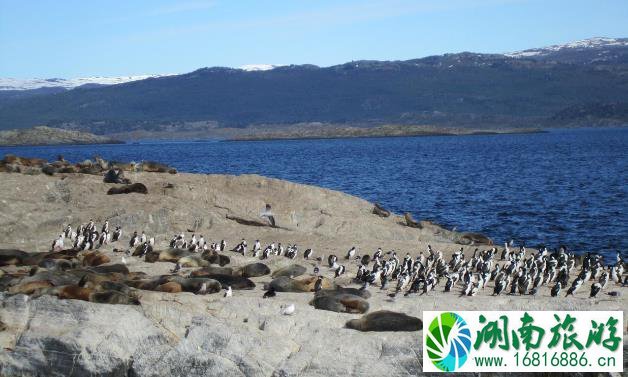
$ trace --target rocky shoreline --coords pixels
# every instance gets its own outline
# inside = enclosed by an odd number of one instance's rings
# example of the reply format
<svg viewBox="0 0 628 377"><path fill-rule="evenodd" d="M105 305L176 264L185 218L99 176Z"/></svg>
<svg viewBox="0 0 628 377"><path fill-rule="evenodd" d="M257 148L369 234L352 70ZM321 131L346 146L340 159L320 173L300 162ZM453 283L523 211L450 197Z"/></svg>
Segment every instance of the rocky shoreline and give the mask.
<svg viewBox="0 0 628 377"><path fill-rule="evenodd" d="M86 144L123 144L124 142L105 136L96 135L90 133L42 126L32 128L0 131L0 146L24 146L28 145L33 146L45 145Z"/></svg>
<svg viewBox="0 0 628 377"><path fill-rule="evenodd" d="M449 260L462 246L469 257L474 249L489 250L493 247L478 235L453 232L432 224L395 214L362 199L331 190L253 175L232 176L170 173L167 167L150 171L155 164L128 164L92 161L93 173L68 172L58 169L50 174L37 174L47 161L23 174L0 172L0 250L2 288L0 314L0 375L199 376L294 376L379 375L402 376L421 374L422 348L416 320L421 318L423 310L549 310L624 310L627 306L626 295L589 297L589 282L575 296L554 298L545 286L537 295L502 295L494 298L492 283L472 297L459 295L463 287L443 293L444 280L431 292L391 298L396 282L385 290L373 284L366 299L358 293L355 279L361 259L345 259L346 252L355 246L355 256L372 255L378 248L414 258L432 248ZM75 229L91 220L100 227L104 223L123 229L122 239L88 250L49 251L53 242L69 223ZM403 331L358 332L365 306L361 299L367 302L366 315L388 310L409 316ZM191 279L206 273L220 283L248 280L246 289L234 289L231 297L225 297L224 290L214 293L186 289ZM227 243L222 250L204 253L172 248L173 236L184 233L187 240L193 234L213 244ZM344 287L347 291L333 291L335 296L354 295L337 310L325 309L331 304L309 292L318 275L323 276L325 288ZM299 254L293 258L285 255L252 256L254 239L264 245L298 245ZM64 297L67 291L45 279L51 274L86 290L86 298ZM112 289L123 285L124 295L136 299L122 304L102 303L103 294ZM150 251L129 247L133 232L144 233L155 241ZM112 188L120 188L141 182L147 192L107 195ZM53 285L35 295L26 290L29 279ZM347 271L339 276L326 262L334 254ZM129 182L105 183L104 178L112 169ZM246 255L231 250L245 238L251 247ZM262 298L271 286L278 287L275 297ZM625 289L613 283L605 291ZM274 224L266 220L271 205ZM304 259L305 249L312 249L311 257ZM292 304L293 314L284 315ZM87 282L77 281L88 274Z"/></svg>

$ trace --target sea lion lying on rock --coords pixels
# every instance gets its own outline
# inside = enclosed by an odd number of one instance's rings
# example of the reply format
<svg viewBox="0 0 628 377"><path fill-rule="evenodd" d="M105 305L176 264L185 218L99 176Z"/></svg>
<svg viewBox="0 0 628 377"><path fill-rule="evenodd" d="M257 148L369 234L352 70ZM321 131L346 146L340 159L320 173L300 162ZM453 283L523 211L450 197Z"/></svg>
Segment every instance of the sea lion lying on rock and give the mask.
<svg viewBox="0 0 628 377"><path fill-rule="evenodd" d="M281 276L271 281L268 285L268 289L273 289L277 292L310 292L314 291L314 286L318 277L311 275L301 279L293 279L285 276ZM322 283L322 289L334 289L334 283L329 279L324 277Z"/></svg>
<svg viewBox="0 0 628 377"><path fill-rule="evenodd" d="M226 266L224 265L230 264L230 259L228 256L220 254L214 251L205 251L201 256L211 264L217 264L221 266Z"/></svg>
<svg viewBox="0 0 628 377"><path fill-rule="evenodd" d="M276 270L271 274L272 278L277 278L282 276L289 277L296 277L305 274L307 270L306 267L297 264L293 264L281 268Z"/></svg>
<svg viewBox="0 0 628 377"><path fill-rule="evenodd" d="M114 264L112 265L106 265L94 267L89 268L88 270L97 273L102 274L117 273L126 275L130 273L126 265L122 264Z"/></svg>
<svg viewBox="0 0 628 377"><path fill-rule="evenodd" d="M322 290L317 292L314 298L309 304L312 305L317 309L326 310L337 312L354 313L364 313L368 311L369 305L365 299L359 296L334 290Z"/></svg>
<svg viewBox="0 0 628 377"><path fill-rule="evenodd" d="M23 265L24 260L29 257L29 253L20 250L14 249L0 249L0 266L7 266L12 265L19 266Z"/></svg>
<svg viewBox="0 0 628 377"><path fill-rule="evenodd" d="M59 271L66 271L75 267L75 263L70 262L69 260L63 259L59 259L43 258L37 265L48 270Z"/></svg>
<svg viewBox="0 0 628 377"><path fill-rule="evenodd" d="M479 233L472 233L468 232L462 234L458 242L464 245L474 245L481 244L491 246L493 245L493 241L488 237Z"/></svg>
<svg viewBox="0 0 628 377"><path fill-rule="evenodd" d="M148 194L147 188L144 184L140 183L135 183L117 187L112 187L107 191L107 195L126 194L133 193Z"/></svg>
<svg viewBox="0 0 628 377"><path fill-rule="evenodd" d="M103 181L106 183L126 184L130 184L131 183L130 179L125 178L123 170L117 169L111 169L107 171L107 172L104 176Z"/></svg>
<svg viewBox="0 0 628 377"><path fill-rule="evenodd" d="M372 213L381 217L383 217L385 218L390 216L391 212L387 210L378 203L375 203L374 206Z"/></svg>
<svg viewBox="0 0 628 377"><path fill-rule="evenodd" d="M187 278L179 276L172 276L169 281L179 284L183 292L189 292L197 294L208 294L220 292L222 289L221 283L216 280L208 278Z"/></svg>
<svg viewBox="0 0 628 377"><path fill-rule="evenodd" d="M352 329L363 331L418 331L422 330L422 320L418 318L406 315L407 314L383 310L367 314L359 319L354 319L347 322L345 327Z"/></svg>
<svg viewBox="0 0 628 377"><path fill-rule="evenodd" d="M164 164L152 161L145 161L140 164L140 169L145 172L152 172L165 173L176 174L177 170L168 166Z"/></svg>
<svg viewBox="0 0 628 377"><path fill-rule="evenodd" d="M209 262L197 254L198 255L190 255L180 258L177 263L179 263L181 267L205 267L209 265Z"/></svg>
<svg viewBox="0 0 628 377"><path fill-rule="evenodd" d="M206 277L213 274L232 275L233 275L233 269L228 267L207 266L202 268L198 270L192 271L190 274L191 277Z"/></svg>
<svg viewBox="0 0 628 377"><path fill-rule="evenodd" d="M267 265L263 263L257 262L258 263L253 263L246 265L235 271L234 271L233 275L245 277L257 277L266 275L270 274L270 269Z"/></svg>
<svg viewBox="0 0 628 377"><path fill-rule="evenodd" d="M244 277L238 276L218 274L211 274L206 277L215 280L221 284L224 289L230 286L233 290L245 290L254 289L256 285L249 279Z"/></svg>
<svg viewBox="0 0 628 377"><path fill-rule="evenodd" d="M112 260L106 255L100 252L95 251L97 252L91 252L84 255L83 254L83 258L82 262L83 266L98 266L102 264L108 263Z"/></svg>

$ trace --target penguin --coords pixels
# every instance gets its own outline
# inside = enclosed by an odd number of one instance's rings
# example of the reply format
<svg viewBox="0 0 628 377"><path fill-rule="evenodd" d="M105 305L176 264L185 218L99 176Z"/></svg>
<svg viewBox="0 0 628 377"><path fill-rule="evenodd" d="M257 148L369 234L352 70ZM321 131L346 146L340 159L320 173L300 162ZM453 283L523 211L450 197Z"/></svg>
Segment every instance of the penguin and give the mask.
<svg viewBox="0 0 628 377"><path fill-rule="evenodd" d="M276 296L276 292L274 288L272 287L271 287L264 293L263 297L264 299L274 297Z"/></svg>
<svg viewBox="0 0 628 377"><path fill-rule="evenodd" d="M254 252L259 252L261 249L261 245L259 240L256 240L253 247L253 252L256 253Z"/></svg>
<svg viewBox="0 0 628 377"><path fill-rule="evenodd" d="M206 294L207 292L207 283L205 282L204 281L201 285L201 286L197 292L197 294Z"/></svg>
<svg viewBox="0 0 628 377"><path fill-rule="evenodd" d="M65 238L71 238L72 233L72 229L71 224L68 224L64 231Z"/></svg>
<svg viewBox="0 0 628 377"><path fill-rule="evenodd" d="M453 279L450 277L448 277L445 285L444 292L450 292L452 287L453 287Z"/></svg>
<svg viewBox="0 0 628 377"><path fill-rule="evenodd" d="M233 295L231 286L228 286L228 287L224 295L225 298L229 297L233 297L231 296Z"/></svg>
<svg viewBox="0 0 628 377"><path fill-rule="evenodd" d="M315 283L314 288L314 292L317 292L321 290L322 288L323 277L322 276L318 276L318 278L316 282Z"/></svg>
<svg viewBox="0 0 628 377"><path fill-rule="evenodd" d="M334 255L332 254L328 256L328 264L330 268L334 266L335 263L336 265L337 257Z"/></svg>
<svg viewBox="0 0 628 377"><path fill-rule="evenodd" d="M590 297L593 298L601 291L602 287L603 286L599 283L594 283L591 287Z"/></svg>
<svg viewBox="0 0 628 377"><path fill-rule="evenodd" d="M314 266L313 272L315 275L319 275L318 274L320 270L319 266Z"/></svg>
<svg viewBox="0 0 628 377"><path fill-rule="evenodd" d="M223 252L226 248L227 244L225 240L223 240L225 239L221 240L220 245L220 251Z"/></svg>
<svg viewBox="0 0 628 377"><path fill-rule="evenodd" d="M309 248L305 250L304 254L304 258L307 260L312 256L313 252L311 248Z"/></svg>
<svg viewBox="0 0 628 377"><path fill-rule="evenodd" d="M110 221L106 220L103 225L101 229L101 233L106 232L110 231L109 230L109 222Z"/></svg>
<svg viewBox="0 0 628 377"><path fill-rule="evenodd" d="M154 246L155 244L155 239L154 237L150 237L148 241L148 243L150 246Z"/></svg>
<svg viewBox="0 0 628 377"><path fill-rule="evenodd" d="M142 244L146 242L147 240L147 235L146 237L145 232L141 232L143 233L141 234L139 243L143 243Z"/></svg>
<svg viewBox="0 0 628 377"><path fill-rule="evenodd" d="M560 294L561 288L561 282L557 282L555 286L553 287L551 291L551 295L552 297L556 297Z"/></svg>
<svg viewBox="0 0 628 377"><path fill-rule="evenodd" d="M505 280L500 280L496 283L494 288L493 295L499 296L505 289L506 287L506 280L504 279Z"/></svg>
<svg viewBox="0 0 628 377"><path fill-rule="evenodd" d="M572 284L570 288L568 290L566 296L572 295L582 286L583 282L583 280L579 278L577 278Z"/></svg>
<svg viewBox="0 0 628 377"><path fill-rule="evenodd" d="M349 259L353 258L356 253L356 249L354 245L347 253L346 258L347 259Z"/></svg>
<svg viewBox="0 0 628 377"><path fill-rule="evenodd" d="M52 251L58 251L63 250L64 246L64 234L60 234L58 238L53 241L51 248Z"/></svg>
<svg viewBox="0 0 628 377"><path fill-rule="evenodd" d="M139 243L139 238L136 231L134 233L129 243L129 246L132 248L138 246L140 242Z"/></svg>
<svg viewBox="0 0 628 377"><path fill-rule="evenodd" d="M345 266L341 265L336 269L335 274L335 276L336 278L343 274L344 274L345 270Z"/></svg>

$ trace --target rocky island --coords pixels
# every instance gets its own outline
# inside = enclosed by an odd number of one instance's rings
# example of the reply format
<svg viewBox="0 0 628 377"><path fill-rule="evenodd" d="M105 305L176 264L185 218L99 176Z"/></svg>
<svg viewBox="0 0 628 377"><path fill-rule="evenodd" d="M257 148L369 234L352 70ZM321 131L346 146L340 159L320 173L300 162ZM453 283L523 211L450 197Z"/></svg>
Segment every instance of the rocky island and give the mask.
<svg viewBox="0 0 628 377"><path fill-rule="evenodd" d="M38 126L31 128L0 131L0 146L37 145L83 144L118 144L123 142L108 137L80 131L69 130L44 126Z"/></svg>
<svg viewBox="0 0 628 377"><path fill-rule="evenodd" d="M254 175L243 176L184 174L151 163L115 164L105 161L83 162L79 166L12 157L0 164L0 345L0 375L153 376L164 375L211 376L408 376L422 373L421 316L423 310L547 310L624 310L628 303L625 295L608 295L624 288L612 280L597 297L589 297L590 281L574 296L551 297L549 284L540 287L537 294L496 295L493 281L470 297L461 282L446 293L444 276L426 293L398 292L396 280L381 288L379 280L365 290L358 290L364 284L356 277L361 264L382 249L386 260L395 255L427 258L431 250L448 262L461 247L469 259L476 249L487 253L495 247L490 239L474 233L460 233L394 213L359 198L335 191ZM404 322L403 327L366 329L376 316L390 316L382 310L396 312ZM101 244L75 241L90 228L102 235L106 227L114 236ZM118 194L130 183L143 185L144 190ZM320 275L322 290L313 294ZM248 251L242 252L242 240L248 241ZM256 252L256 239L263 246ZM200 238L207 247L198 248Z"/></svg>

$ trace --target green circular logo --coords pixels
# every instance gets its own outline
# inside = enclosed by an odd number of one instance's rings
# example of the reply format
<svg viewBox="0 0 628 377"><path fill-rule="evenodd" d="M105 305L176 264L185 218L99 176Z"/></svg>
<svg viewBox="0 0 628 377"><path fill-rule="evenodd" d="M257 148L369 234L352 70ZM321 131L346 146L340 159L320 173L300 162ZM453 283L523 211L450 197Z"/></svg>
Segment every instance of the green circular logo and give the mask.
<svg viewBox="0 0 628 377"><path fill-rule="evenodd" d="M431 323L426 334L426 344L428 357L436 367L445 372L452 372L462 367L467 360L471 345L471 336L469 328L466 322L462 317L455 313L449 312L445 312L436 317Z"/></svg>

